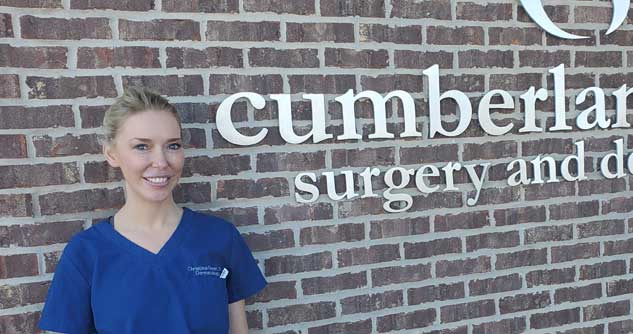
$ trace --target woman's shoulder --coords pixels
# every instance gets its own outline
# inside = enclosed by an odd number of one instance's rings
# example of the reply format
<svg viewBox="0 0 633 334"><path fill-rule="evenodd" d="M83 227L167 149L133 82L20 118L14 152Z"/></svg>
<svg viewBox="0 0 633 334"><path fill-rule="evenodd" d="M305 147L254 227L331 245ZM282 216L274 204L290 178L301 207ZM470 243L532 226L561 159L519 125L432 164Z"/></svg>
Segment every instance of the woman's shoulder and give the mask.
<svg viewBox="0 0 633 334"><path fill-rule="evenodd" d="M235 225L226 219L215 215L211 213L203 211L195 210L184 208L190 212L190 219L196 223L195 225L199 228L203 228L230 232L235 229Z"/></svg>

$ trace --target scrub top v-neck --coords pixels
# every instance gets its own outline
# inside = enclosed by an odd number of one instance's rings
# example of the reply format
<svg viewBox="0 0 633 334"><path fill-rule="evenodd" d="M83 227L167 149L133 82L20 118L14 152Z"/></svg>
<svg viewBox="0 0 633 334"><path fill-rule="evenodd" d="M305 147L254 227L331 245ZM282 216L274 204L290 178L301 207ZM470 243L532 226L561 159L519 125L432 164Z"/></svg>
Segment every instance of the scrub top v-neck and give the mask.
<svg viewBox="0 0 633 334"><path fill-rule="evenodd" d="M158 253L153 253L124 237L106 220L76 235L65 248L56 269L39 325L41 329L73 334L98 333L137 334L148 333L228 333L228 304L248 297L262 289L267 284L254 258L236 228L224 220L184 208L183 215L177 227Z"/></svg>
<svg viewBox="0 0 633 334"><path fill-rule="evenodd" d="M158 253L154 253L132 241L124 236L114 228L114 218L110 216L102 227L102 232L108 236L121 247L140 259L151 262L157 262L164 258L167 258L177 250L187 230L188 226L184 226L189 223L191 210L184 208L183 209L182 215L178 224L170 236L160 249Z"/></svg>

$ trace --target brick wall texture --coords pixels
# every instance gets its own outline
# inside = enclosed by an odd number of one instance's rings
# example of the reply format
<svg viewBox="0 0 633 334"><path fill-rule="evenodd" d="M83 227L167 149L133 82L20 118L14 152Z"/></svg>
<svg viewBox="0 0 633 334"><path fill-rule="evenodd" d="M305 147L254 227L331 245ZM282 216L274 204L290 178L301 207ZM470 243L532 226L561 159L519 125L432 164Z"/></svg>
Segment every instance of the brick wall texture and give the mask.
<svg viewBox="0 0 633 334"><path fill-rule="evenodd" d="M633 177L607 179L600 175L599 158L615 150L612 141L623 137L627 154L633 151L633 136L628 128L534 133L511 132L499 137L485 134L474 119L468 130L456 138L429 137L426 82L421 70L439 64L442 90L459 89L475 101L492 89L509 90L518 107L491 114L497 124L523 122L519 97L529 86L546 87L553 95L551 68L565 63L570 124L578 112L573 99L583 88L598 85L610 93L623 84L633 85L633 26L626 23L611 35L604 34L612 15L610 1L546 1L545 8L554 22L568 30L591 38L565 41L547 34L531 20L516 0L472 1L450 0L102 0L0 0L0 334L33 333L60 253L71 236L115 212L124 200L120 173L106 166L97 138L104 110L129 85L145 85L167 95L180 111L188 140L184 175L174 195L179 204L227 218L239 227L271 285L247 303L248 321L254 333L287 334L380 333L467 334L500 333L633 333ZM233 119L242 133L269 127L269 135L260 144L241 148L226 141L218 133L214 118L220 102L234 92L293 93L294 123L298 130L311 128L310 103L301 100L301 93L326 93L328 129L337 136L342 130L341 108L333 99L349 89L388 92L399 88L415 96L422 138L369 140L374 121L369 103L358 103L357 121L364 139L300 144L285 144L277 130L277 107L271 102L261 111L241 102L234 106ZM396 165L411 168L427 163L442 166L451 161L491 161L491 172L476 206L468 206L466 200L473 189L462 170L454 179L460 190L415 196L415 205L404 213L385 213L381 197L335 201L322 194L315 203L296 203L294 177L302 171L325 172L378 166L383 171ZM559 159L574 151L573 143L584 139L588 180L510 187L504 165L517 157L530 160L542 153ZM537 105L538 124L553 124L553 98ZM399 103L388 103L388 128L402 128L403 118ZM614 115L614 99L607 95L607 114ZM387 187L376 179L375 192ZM446 110L445 121L457 120Z"/></svg>

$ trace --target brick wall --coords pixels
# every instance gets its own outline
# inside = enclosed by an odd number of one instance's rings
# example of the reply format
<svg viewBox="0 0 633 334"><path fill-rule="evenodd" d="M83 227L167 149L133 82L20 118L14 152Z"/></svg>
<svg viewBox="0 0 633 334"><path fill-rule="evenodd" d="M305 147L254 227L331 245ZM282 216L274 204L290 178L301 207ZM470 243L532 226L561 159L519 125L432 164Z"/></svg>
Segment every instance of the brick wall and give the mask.
<svg viewBox="0 0 633 334"><path fill-rule="evenodd" d="M146 85L168 95L180 110L189 139L185 172L174 197L184 205L226 217L239 226L270 282L269 288L248 302L249 327L270 334L373 333L477 334L482 333L632 333L633 255L632 178L604 179L599 172L599 159L614 149L612 141L624 137L626 153L633 151L633 137L628 129L595 130L522 134L515 130L498 138L487 135L474 122L459 138L428 138L428 129L417 139L368 140L373 123L370 105L359 103L363 140L294 145L284 143L275 128L277 111L273 103L258 111L243 102L235 106L233 118L243 132L265 127L271 131L262 144L241 148L225 141L216 130L215 115L218 105L228 95L242 91L295 94L295 126L310 128L310 108L298 93L325 93L328 98L328 124L335 135L341 132L341 109L332 99L350 89L388 92L398 88L412 93L418 103L418 126L429 128L423 68L439 64L442 90L461 89L475 101L492 88L512 91L518 107L492 114L499 123L523 121L518 95L531 86L553 88L548 69L566 64L570 121L577 113L572 99L583 88L598 84L609 93L625 83L633 86L633 26L624 24L615 34L604 35L612 14L610 1L546 1L549 16L561 26L592 38L573 41L554 38L537 27L515 1L399 0L227 0L223 1L145 0L123 1L53 0L0 0L0 325L0 333L33 333L60 252L71 235L116 212L124 200L120 175L105 164L96 137L105 108L129 85ZM415 206L405 213L386 214L379 198L332 201L323 194L316 203L300 205L294 199L294 178L300 171L359 170L375 165L384 170L395 165L413 168L425 162L440 165L453 161L490 161L493 166L477 206L467 206L466 199L471 191L464 173L455 178L462 190L415 196ZM559 159L573 152L573 142L585 139L588 181L508 187L504 165L518 157L529 160L542 153ZM551 97L537 112L539 124L552 124L553 105ZM389 104L389 128L402 128L403 118L397 103ZM614 114L613 98L607 96L608 114ZM455 122L455 116L446 111L445 121ZM376 182L375 189L385 189L384 183Z"/></svg>

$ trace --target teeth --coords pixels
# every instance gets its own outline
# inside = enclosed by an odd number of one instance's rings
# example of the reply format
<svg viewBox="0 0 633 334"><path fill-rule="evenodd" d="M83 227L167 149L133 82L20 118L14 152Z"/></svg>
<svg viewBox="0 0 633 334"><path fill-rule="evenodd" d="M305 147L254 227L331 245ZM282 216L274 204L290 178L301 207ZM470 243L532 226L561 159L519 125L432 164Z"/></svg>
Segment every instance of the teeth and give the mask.
<svg viewBox="0 0 633 334"><path fill-rule="evenodd" d="M159 177L161 178L145 178L152 183L160 184L166 182L168 178L164 177Z"/></svg>

